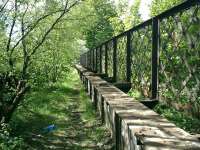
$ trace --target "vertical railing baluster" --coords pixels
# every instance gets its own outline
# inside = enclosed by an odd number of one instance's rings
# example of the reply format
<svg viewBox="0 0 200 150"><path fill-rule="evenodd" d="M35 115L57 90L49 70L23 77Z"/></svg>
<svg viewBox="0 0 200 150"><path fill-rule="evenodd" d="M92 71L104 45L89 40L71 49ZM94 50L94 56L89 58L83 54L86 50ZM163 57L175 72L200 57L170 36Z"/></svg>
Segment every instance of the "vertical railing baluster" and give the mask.
<svg viewBox="0 0 200 150"><path fill-rule="evenodd" d="M106 41L105 46L105 73L108 77L108 43Z"/></svg>
<svg viewBox="0 0 200 150"><path fill-rule="evenodd" d="M89 67L89 52L88 50L86 57L87 61L86 62L87 70Z"/></svg>
<svg viewBox="0 0 200 150"><path fill-rule="evenodd" d="M117 80L117 40L115 37L113 40L113 81L116 82Z"/></svg>
<svg viewBox="0 0 200 150"><path fill-rule="evenodd" d="M159 54L160 38L160 30L159 19L157 18L153 18L152 23L152 32L153 30L152 35L152 64L151 79L152 79L151 84L151 93L152 99L158 99L158 70L159 58Z"/></svg>
<svg viewBox="0 0 200 150"><path fill-rule="evenodd" d="M92 50L90 50L90 69L92 72Z"/></svg>
<svg viewBox="0 0 200 150"><path fill-rule="evenodd" d="M90 50L90 69L92 72L92 50Z"/></svg>
<svg viewBox="0 0 200 150"><path fill-rule="evenodd" d="M84 68L86 66L87 60L86 56L85 55L87 54L84 54L85 60Z"/></svg>
<svg viewBox="0 0 200 150"><path fill-rule="evenodd" d="M95 61L96 59L95 64L96 62L95 67L95 71L97 74L98 70L98 60L97 62L98 58L98 48L96 48L96 50L95 48L96 54Z"/></svg>
<svg viewBox="0 0 200 150"><path fill-rule="evenodd" d="M82 64L82 55L80 55L79 61L81 62L79 62L81 66Z"/></svg>
<svg viewBox="0 0 200 150"><path fill-rule="evenodd" d="M89 59L88 61L89 56L89 52L88 50L86 57L86 62L87 70L89 67Z"/></svg>
<svg viewBox="0 0 200 150"><path fill-rule="evenodd" d="M99 56L100 54L99 59L100 63L99 61L100 67L99 68L99 72L102 73L102 44L99 49Z"/></svg>
<svg viewBox="0 0 200 150"><path fill-rule="evenodd" d="M85 67L85 60L86 62L85 53L83 56L84 60L83 61L83 67Z"/></svg>
<svg viewBox="0 0 200 150"><path fill-rule="evenodd" d="M129 32L127 32L127 48L126 55L127 53L126 58L126 75L127 79L126 77L127 82L131 82L131 33Z"/></svg>
<svg viewBox="0 0 200 150"><path fill-rule="evenodd" d="M83 61L82 56L81 54L79 61L80 61L80 65L84 66L83 65Z"/></svg>
<svg viewBox="0 0 200 150"><path fill-rule="evenodd" d="M88 66L87 64L89 71L90 69L90 51L88 51L88 56L87 60L88 62Z"/></svg>
<svg viewBox="0 0 200 150"><path fill-rule="evenodd" d="M96 64L96 51L95 47L93 51L94 55L93 53L94 57L93 59L94 61L94 68L93 72L95 72Z"/></svg>
<svg viewBox="0 0 200 150"><path fill-rule="evenodd" d="M93 48L92 52L93 58L92 56L93 60L92 59L93 63L93 68L92 70L94 73L95 69L95 54L94 56L95 53Z"/></svg>
<svg viewBox="0 0 200 150"><path fill-rule="evenodd" d="M87 57L88 64L88 68L90 71L90 51L88 51L88 59Z"/></svg>
<svg viewBox="0 0 200 150"><path fill-rule="evenodd" d="M90 49L90 69L92 72L92 51Z"/></svg>
<svg viewBox="0 0 200 150"><path fill-rule="evenodd" d="M86 57L87 60L86 65L88 70L89 66L89 50L87 53L87 57L86 55L87 59Z"/></svg>
<svg viewBox="0 0 200 150"><path fill-rule="evenodd" d="M87 52L85 55L86 61L85 62L85 66L83 66L87 68Z"/></svg>

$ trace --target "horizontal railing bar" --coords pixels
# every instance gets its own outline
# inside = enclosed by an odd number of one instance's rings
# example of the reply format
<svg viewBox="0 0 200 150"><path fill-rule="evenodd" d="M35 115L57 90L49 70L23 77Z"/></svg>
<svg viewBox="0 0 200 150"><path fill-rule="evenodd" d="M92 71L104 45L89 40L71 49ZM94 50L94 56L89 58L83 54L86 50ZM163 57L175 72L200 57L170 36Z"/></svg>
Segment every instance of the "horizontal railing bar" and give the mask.
<svg viewBox="0 0 200 150"><path fill-rule="evenodd" d="M128 32L133 32L141 28L145 28L143 27L150 25L152 22L152 18L148 20L130 29L126 31L125 31L122 33L116 36L112 37L112 39L107 40L107 41L102 43L101 45L105 45L107 43L111 42L113 39L123 37L121 36L126 36ZM98 45L97 47L99 47Z"/></svg>
<svg viewBox="0 0 200 150"><path fill-rule="evenodd" d="M152 22L153 18L158 18L160 20L164 19L173 15L177 13L188 9L195 5L200 4L200 0L188 0L184 2L170 9L169 9L162 13L156 16L155 16L148 20L139 24L140 25L135 26L132 28L119 34L120 35L115 36L99 45L100 46L96 46L98 47L107 43L111 42L113 39L118 38L119 38L126 35L128 31L129 32L133 32L140 29L140 28L144 28L144 27L149 25L153 23Z"/></svg>
<svg viewBox="0 0 200 150"><path fill-rule="evenodd" d="M170 9L169 9L162 13L154 17L155 18L157 18L161 20L169 17L175 14L185 10L189 9L193 6L198 5L196 4L200 4L200 0L188 0L184 2Z"/></svg>
<svg viewBox="0 0 200 150"><path fill-rule="evenodd" d="M148 20L130 29L126 31L126 33L129 32L133 32L140 29L150 25L152 24L152 18Z"/></svg>

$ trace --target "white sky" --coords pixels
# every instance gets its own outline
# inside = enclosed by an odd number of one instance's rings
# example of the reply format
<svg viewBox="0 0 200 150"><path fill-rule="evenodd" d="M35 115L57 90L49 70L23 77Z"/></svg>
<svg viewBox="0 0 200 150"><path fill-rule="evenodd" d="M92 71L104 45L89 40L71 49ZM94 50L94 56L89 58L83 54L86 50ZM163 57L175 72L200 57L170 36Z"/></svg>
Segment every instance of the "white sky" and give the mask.
<svg viewBox="0 0 200 150"><path fill-rule="evenodd" d="M141 0L141 3L140 10L139 10L141 14L143 19L145 20L149 19L150 14L150 10L149 7L152 1L153 0Z"/></svg>
<svg viewBox="0 0 200 150"><path fill-rule="evenodd" d="M152 0L141 0L141 3L139 11L143 20L145 20L149 19L150 10L149 9L149 5L151 4ZM134 0L129 0L128 3L129 1L129 7L130 5L129 9L134 3ZM116 4L121 0L114 0Z"/></svg>
<svg viewBox="0 0 200 150"><path fill-rule="evenodd" d="M139 11L143 20L145 20L149 19L149 12L150 14L149 9L149 5L151 4L152 0L141 0L141 5ZM129 6L129 8L133 5L134 1L135 0L128 0ZM6 0L0 0L0 4L1 4ZM114 0L116 4L121 0ZM12 3L12 0L11 1Z"/></svg>

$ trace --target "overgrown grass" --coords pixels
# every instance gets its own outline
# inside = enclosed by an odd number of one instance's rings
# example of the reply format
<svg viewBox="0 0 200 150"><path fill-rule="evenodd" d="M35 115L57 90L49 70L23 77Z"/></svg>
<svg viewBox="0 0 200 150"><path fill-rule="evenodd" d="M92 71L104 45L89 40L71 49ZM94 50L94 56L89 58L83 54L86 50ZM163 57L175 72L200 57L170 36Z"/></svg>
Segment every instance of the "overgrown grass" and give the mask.
<svg viewBox="0 0 200 150"><path fill-rule="evenodd" d="M160 103L160 104L157 105L153 110L162 116L166 118L170 121L177 125L179 127L192 134L199 134L200 132L200 120L191 116L185 114L184 112L178 111L172 107L170 107ZM145 98L138 90L131 89L128 94L130 96L139 101L142 100L146 99Z"/></svg>
<svg viewBox="0 0 200 150"><path fill-rule="evenodd" d="M142 92L140 92L137 90L131 89L128 93L128 95L132 97L137 100L141 99L145 99L144 98L141 93Z"/></svg>
<svg viewBox="0 0 200 150"><path fill-rule="evenodd" d="M73 149L77 150L88 149L93 149L100 144L104 142L104 138L105 139L109 137L109 132L105 127L101 125L100 120L97 120L97 115L94 110L93 106L90 100L86 94L78 78L76 72L72 71L66 78L66 79L58 83L48 86L38 87L31 90L31 92L27 95L23 104L17 111L13 117L11 124L14 130L13 134L17 136L22 136L29 148L27 149ZM52 132L48 133L44 133L43 129L48 126L54 124L57 128Z"/></svg>
<svg viewBox="0 0 200 150"><path fill-rule="evenodd" d="M200 134L200 120L196 118L194 118L185 114L185 113L178 111L175 109L162 104L158 104L154 109L154 111L155 111L161 115L162 116L166 118L170 121L177 125L179 127L193 134Z"/></svg>
<svg viewBox="0 0 200 150"><path fill-rule="evenodd" d="M108 136L109 132L104 132L107 131L108 131L106 127L102 125L100 119L98 115L96 114L95 109L92 103L91 102L90 98L88 97L84 91L83 87L80 94L82 102L81 100L80 102L79 109L81 110L85 110L82 115L81 118L84 122L88 122L87 127L91 127L92 131L87 133L94 139L92 140L96 140L97 142L102 140L102 138L104 138ZM98 121L97 122L97 118L100 120ZM95 127L95 131L94 129Z"/></svg>

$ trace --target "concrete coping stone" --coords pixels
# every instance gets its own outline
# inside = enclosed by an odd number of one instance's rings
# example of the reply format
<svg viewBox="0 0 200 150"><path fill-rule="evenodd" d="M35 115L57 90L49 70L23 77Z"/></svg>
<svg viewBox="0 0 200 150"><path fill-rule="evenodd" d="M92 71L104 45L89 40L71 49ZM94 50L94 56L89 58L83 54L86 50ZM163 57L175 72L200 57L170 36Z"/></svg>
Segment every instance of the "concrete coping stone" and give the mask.
<svg viewBox="0 0 200 150"><path fill-rule="evenodd" d="M95 76L89 76L91 75L95 75L95 73L90 72L83 68L83 67L79 65L75 67L81 72L83 72L83 74L96 89L100 96L104 97L104 101L112 111L120 119L122 128L126 128L127 134L133 138L135 138L139 141L138 145L141 149L150 150L156 150L160 149L164 150L171 149L200 149L200 143L198 139L187 132L179 128L174 124L170 122L166 119L161 116L138 101L135 100L111 84L107 82L99 77Z"/></svg>
<svg viewBox="0 0 200 150"><path fill-rule="evenodd" d="M138 139L141 143L141 145L145 145L145 147L150 149L150 147L154 147L157 148L162 146L163 147L170 149L174 148L175 149L179 148L191 150L198 149L200 148L199 143L199 142L194 139L193 140L187 139L182 139L184 138L180 139L168 138L150 137L138 136Z"/></svg>

